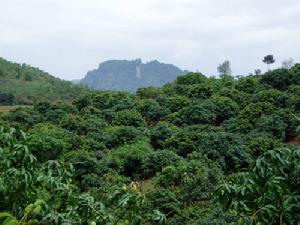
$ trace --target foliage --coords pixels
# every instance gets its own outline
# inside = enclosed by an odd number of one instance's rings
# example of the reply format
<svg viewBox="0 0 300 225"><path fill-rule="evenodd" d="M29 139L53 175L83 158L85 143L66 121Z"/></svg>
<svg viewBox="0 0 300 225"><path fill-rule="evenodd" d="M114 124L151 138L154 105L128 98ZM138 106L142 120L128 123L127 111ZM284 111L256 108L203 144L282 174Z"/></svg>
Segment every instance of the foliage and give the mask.
<svg viewBox="0 0 300 225"><path fill-rule="evenodd" d="M152 207L157 208L162 212L169 217L173 216L175 214L180 214L181 208L180 210L181 205L180 201L177 198L176 194L173 192L167 189L166 189L161 188L150 191L147 195L148 199L149 197L150 205L151 203Z"/></svg>
<svg viewBox="0 0 300 225"><path fill-rule="evenodd" d="M137 107L138 111L139 111L148 123L155 123L163 118L167 115L169 111L164 107L160 106L160 104L156 101L152 99L144 99L146 100L141 100L137 103Z"/></svg>
<svg viewBox="0 0 300 225"><path fill-rule="evenodd" d="M176 95L174 96L167 97L165 96L159 96L161 97L157 98L157 102L162 106L164 107L171 112L177 112L181 110L181 109L190 105L191 104L191 100L188 97L184 96L180 96Z"/></svg>
<svg viewBox="0 0 300 225"><path fill-rule="evenodd" d="M262 61L268 65L268 70L269 68L269 64L271 64L275 62L275 60L273 56L274 55L267 55L267 57L266 55Z"/></svg>
<svg viewBox="0 0 300 225"><path fill-rule="evenodd" d="M256 127L258 131L266 132L274 136L275 138L285 140L286 134L287 124L285 124L285 121L279 116L281 115L273 114L271 115L263 115L256 123Z"/></svg>
<svg viewBox="0 0 300 225"><path fill-rule="evenodd" d="M0 194L1 210L8 210L18 216L20 216L22 212L22 208L25 207L28 202L34 202L38 195L50 203L52 198L58 198L64 196L68 197L71 193L71 183L70 183L72 176L71 171L67 169L64 165L58 163L58 162L49 160L43 164L39 164L36 158L32 155L27 146L23 144L26 138L24 132L18 132L12 128L8 131L1 128L1 136L0 179ZM52 203L54 208L56 204L61 204L60 200Z"/></svg>
<svg viewBox="0 0 300 225"><path fill-rule="evenodd" d="M236 82L235 87L238 91L247 93L251 94L255 93L255 92L259 86L259 79L256 78L258 77L246 76L248 77L243 77L241 78Z"/></svg>
<svg viewBox="0 0 300 225"><path fill-rule="evenodd" d="M117 125L131 126L138 127L145 126L145 121L141 114L138 111L134 110L125 110L117 112L116 111L115 117L112 124Z"/></svg>
<svg viewBox="0 0 300 225"><path fill-rule="evenodd" d="M142 142L138 142L133 144L127 145L125 145L116 149L112 152L112 157L116 159L115 160L120 162L120 170L121 174L122 174L129 177L136 178L141 174L143 161L147 158L152 151L151 147L148 143Z"/></svg>
<svg viewBox="0 0 300 225"><path fill-rule="evenodd" d="M247 119L253 124L263 115L269 115L274 113L275 109L273 105L271 103L267 102L261 102L257 103L252 103L248 104L245 108L241 110L239 114L240 118Z"/></svg>
<svg viewBox="0 0 300 225"><path fill-rule="evenodd" d="M231 70L231 63L227 60L226 59L223 63L219 64L219 67L218 65L217 69L221 77L222 76L231 75L232 71Z"/></svg>
<svg viewBox="0 0 300 225"><path fill-rule="evenodd" d="M281 224L297 224L299 207L299 150L300 104L300 68L297 64L289 69L272 70L266 73L246 76L237 76L207 77L199 73L191 73L177 77L174 82L166 84L161 88L151 87L140 88L136 94L118 91L91 91L83 94L79 92L77 100L60 102L38 101L31 106L13 107L0 113L0 167L0 223L25 224L109 224L113 225L146 224L206 224ZM26 84L34 82L39 78L36 73L30 82L22 72L13 76ZM18 96L8 94L1 99L8 102L19 100ZM0 64L0 79L14 74L2 70ZM131 69L143 77L143 71L136 68L138 60ZM107 71L114 70L108 64ZM27 71L28 67L24 64L23 69Z"/></svg>
<svg viewBox="0 0 300 225"><path fill-rule="evenodd" d="M154 149L162 149L166 140L176 133L176 126L172 126L172 125L166 122L159 122L156 126L152 128L150 135L150 142Z"/></svg>
<svg viewBox="0 0 300 225"><path fill-rule="evenodd" d="M215 121L217 116L215 110L216 112L216 107L212 102L208 101L197 104L195 104L185 108L185 110L183 110L182 115L183 121L188 124L211 124Z"/></svg>
<svg viewBox="0 0 300 225"><path fill-rule="evenodd" d="M154 99L158 97L158 96L162 94L162 92L159 88L153 87L143 87L145 88L140 88L136 91L136 95L142 99Z"/></svg>
<svg viewBox="0 0 300 225"><path fill-rule="evenodd" d="M10 129L8 132L1 128L0 136L1 134L0 177L0 201L1 203L0 210L10 211L12 213L0 213L0 220L5 224L78 224L138 224L151 221L164 222L165 216L157 210L152 210L147 207L149 203L143 194L129 191L125 188L115 190L107 199L115 213L115 217L111 216L102 202L96 201L91 195L84 193L79 193L72 182L72 166L68 169L58 162L49 160L41 165L30 152L26 145L21 144L25 141L25 136L24 132L18 132L14 129ZM30 201L35 203L27 205Z"/></svg>
<svg viewBox="0 0 300 225"><path fill-rule="evenodd" d="M213 91L211 87L207 84L195 84L190 86L188 92L188 96L189 98L204 99L208 98L212 95Z"/></svg>
<svg viewBox="0 0 300 225"><path fill-rule="evenodd" d="M204 82L205 82L206 78L203 74L199 73L189 73L183 76L178 76L176 80L176 84L181 85L189 85L200 84Z"/></svg>
<svg viewBox="0 0 300 225"><path fill-rule="evenodd" d="M44 124L40 123L29 130L30 134L28 138L27 144L33 154L40 161L44 162L48 160L55 160L61 156L68 150L70 146L69 141L70 143L70 138L68 133L63 129L54 125L50 124Z"/></svg>
<svg viewBox="0 0 300 225"><path fill-rule="evenodd" d="M238 110L238 104L229 98L225 97L213 97L212 99L211 97L211 102L215 105L216 121L218 124L236 115L236 114Z"/></svg>
<svg viewBox="0 0 300 225"><path fill-rule="evenodd" d="M235 171L247 166L247 165L251 159L247 148L243 142L243 141L240 135L223 132L204 132L197 135L198 151L206 155L210 159L219 163L225 172L231 171Z"/></svg>
<svg viewBox="0 0 300 225"><path fill-rule="evenodd" d="M8 92L9 93L5 92L1 92L0 90L0 105L13 105L20 104L24 103L20 100L16 99L16 98L12 93Z"/></svg>
<svg viewBox="0 0 300 225"><path fill-rule="evenodd" d="M291 84L295 83L295 78L296 80L295 74L294 74L290 71L286 69L277 69L268 72L263 75L262 76L261 81L263 84L267 84L270 85L275 88L280 90L284 90L288 88Z"/></svg>
<svg viewBox="0 0 300 225"><path fill-rule="evenodd" d="M240 221L245 223L254 224L295 224L300 221L299 213L300 197L299 188L300 174L299 172L300 154L299 150L292 150L284 148L266 152L263 156L257 159L248 172L237 174L231 182L226 182L219 187L218 192L220 201L226 209L230 209L236 211L240 217Z"/></svg>
<svg viewBox="0 0 300 225"><path fill-rule="evenodd" d="M103 142L107 148L113 148L122 145L126 144L130 144L142 139L146 138L146 135L144 131L131 126L112 126L114 127L109 127L103 130L103 134L102 139Z"/></svg>
<svg viewBox="0 0 300 225"><path fill-rule="evenodd" d="M164 150L160 151L152 152L145 157L142 162L141 168L142 174L146 177L150 177L154 176L157 172L161 172L162 169L167 166L172 165L177 163L178 161L183 160L182 158L172 151L167 150Z"/></svg>
<svg viewBox="0 0 300 225"><path fill-rule="evenodd" d="M156 181L158 185L164 188L170 187L173 191L177 192L177 194L182 200L184 204L191 204L197 201L206 201L211 199L213 195L212 191L214 186L218 183L220 172L219 168L214 164L199 156L195 157L192 156L187 162L179 161L173 165L166 166L158 176Z"/></svg>

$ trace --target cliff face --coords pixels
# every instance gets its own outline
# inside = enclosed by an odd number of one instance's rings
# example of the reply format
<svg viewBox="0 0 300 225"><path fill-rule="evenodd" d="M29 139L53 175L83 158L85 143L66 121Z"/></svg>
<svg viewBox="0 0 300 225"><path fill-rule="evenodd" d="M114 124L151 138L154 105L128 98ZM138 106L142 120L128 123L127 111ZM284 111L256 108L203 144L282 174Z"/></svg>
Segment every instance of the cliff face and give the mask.
<svg viewBox="0 0 300 225"><path fill-rule="evenodd" d="M146 63L142 63L141 59L131 60L133 61L125 60L111 60L101 63L97 69L88 72L86 76L79 83L85 84L96 89L105 90L113 90L136 91L139 87L153 86L157 87L161 86L166 83L175 80L178 75L182 75L186 72L173 65L161 63L156 60Z"/></svg>

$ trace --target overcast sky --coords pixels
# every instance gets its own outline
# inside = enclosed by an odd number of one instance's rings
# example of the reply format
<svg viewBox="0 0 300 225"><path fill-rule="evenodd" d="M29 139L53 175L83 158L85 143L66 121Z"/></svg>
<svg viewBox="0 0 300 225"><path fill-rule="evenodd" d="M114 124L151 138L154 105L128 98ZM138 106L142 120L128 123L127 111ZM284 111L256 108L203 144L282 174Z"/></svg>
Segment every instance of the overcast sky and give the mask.
<svg viewBox="0 0 300 225"><path fill-rule="evenodd" d="M54 75L64 79L72 79L84 77L87 71L98 67L100 62L110 59L132 59L141 58L144 62L156 59L162 62L175 64L181 68L194 71L198 70L207 75L217 74L216 68L219 63L227 59L231 61L233 74L247 74L259 68L265 71L266 67L261 61L266 54L273 54L277 61L273 67L279 67L284 59L291 57L300 63L300 0L0 0L0 56L12 61L29 64L40 68Z"/></svg>

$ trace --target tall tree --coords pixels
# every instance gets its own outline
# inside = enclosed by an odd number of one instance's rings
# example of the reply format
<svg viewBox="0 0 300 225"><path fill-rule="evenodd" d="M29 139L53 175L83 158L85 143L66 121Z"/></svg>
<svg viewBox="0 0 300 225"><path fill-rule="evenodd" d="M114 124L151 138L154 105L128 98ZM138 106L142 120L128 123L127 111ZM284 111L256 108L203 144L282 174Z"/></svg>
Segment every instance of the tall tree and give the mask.
<svg viewBox="0 0 300 225"><path fill-rule="evenodd" d="M295 63L294 64L294 59L292 58L291 58L284 60L282 63L282 68L287 69L291 69L291 67L293 67Z"/></svg>
<svg viewBox="0 0 300 225"><path fill-rule="evenodd" d="M269 66L270 67L269 65L275 62L274 56L272 55L267 55L267 57L266 55L262 61L267 64L268 70L270 70Z"/></svg>
<svg viewBox="0 0 300 225"><path fill-rule="evenodd" d="M231 64L229 60L225 60L223 63L219 64L219 67L218 65L217 69L221 77L223 76L230 75L231 75L232 71L231 70Z"/></svg>
<svg viewBox="0 0 300 225"><path fill-rule="evenodd" d="M259 69L255 69L254 73L255 71L255 75L260 75L261 74L261 70Z"/></svg>

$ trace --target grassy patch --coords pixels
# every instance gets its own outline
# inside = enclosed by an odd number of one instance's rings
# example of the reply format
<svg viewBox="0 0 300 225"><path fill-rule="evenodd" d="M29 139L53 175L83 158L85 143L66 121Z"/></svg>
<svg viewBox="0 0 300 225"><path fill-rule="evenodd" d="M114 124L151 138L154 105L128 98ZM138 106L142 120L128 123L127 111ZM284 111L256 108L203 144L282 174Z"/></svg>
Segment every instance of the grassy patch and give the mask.
<svg viewBox="0 0 300 225"><path fill-rule="evenodd" d="M8 112L17 108L22 107L29 107L27 106L19 105L15 105L13 106L0 106L0 112Z"/></svg>
<svg viewBox="0 0 300 225"><path fill-rule="evenodd" d="M139 183L139 185L140 191L144 193L150 191L154 189L155 187L151 180L145 180L137 182Z"/></svg>

